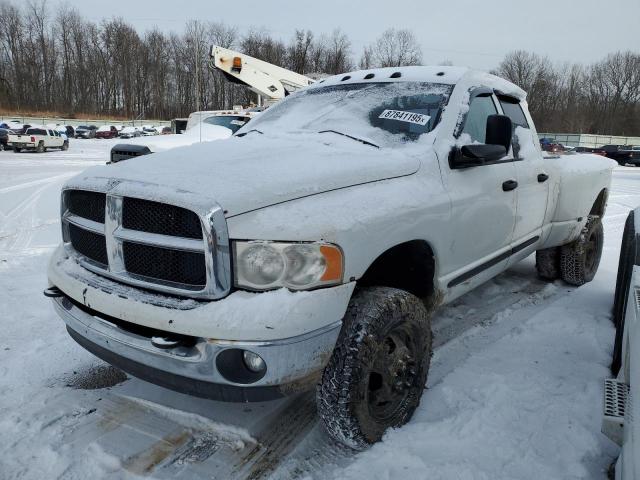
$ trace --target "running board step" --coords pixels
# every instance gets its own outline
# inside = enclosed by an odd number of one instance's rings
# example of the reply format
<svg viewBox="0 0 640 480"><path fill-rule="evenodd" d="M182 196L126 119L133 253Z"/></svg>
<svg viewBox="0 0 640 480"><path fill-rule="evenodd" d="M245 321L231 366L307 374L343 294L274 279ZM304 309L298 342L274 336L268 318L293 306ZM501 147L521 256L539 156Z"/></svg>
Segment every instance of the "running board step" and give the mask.
<svg viewBox="0 0 640 480"><path fill-rule="evenodd" d="M615 379L605 379L604 384L604 406L602 432L613 441L618 444L622 444L622 437L626 410L629 392L629 385Z"/></svg>

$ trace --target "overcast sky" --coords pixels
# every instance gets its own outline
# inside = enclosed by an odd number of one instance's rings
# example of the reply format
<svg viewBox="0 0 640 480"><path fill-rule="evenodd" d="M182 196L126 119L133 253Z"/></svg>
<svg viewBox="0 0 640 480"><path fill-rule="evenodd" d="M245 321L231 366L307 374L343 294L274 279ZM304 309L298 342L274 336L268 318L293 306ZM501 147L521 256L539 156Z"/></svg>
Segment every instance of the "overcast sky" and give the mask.
<svg viewBox="0 0 640 480"><path fill-rule="evenodd" d="M524 49L547 55L557 62L576 62L589 63L617 50L640 50L640 0L438 0L323 0L312 2L303 0L229 1L181 0L110 0L99 2L83 0L49 0L50 5L65 2L77 8L84 17L98 22L104 18L120 15L142 32L156 26L165 31L182 31L186 20L221 21L238 26L241 31L254 27L267 29L272 35L288 42L296 28L309 29L318 34L340 27L352 40L354 59L358 60L364 47L388 27L409 28L416 34L423 51L423 64L449 60L456 64L489 70L498 64L506 52L516 49Z"/></svg>

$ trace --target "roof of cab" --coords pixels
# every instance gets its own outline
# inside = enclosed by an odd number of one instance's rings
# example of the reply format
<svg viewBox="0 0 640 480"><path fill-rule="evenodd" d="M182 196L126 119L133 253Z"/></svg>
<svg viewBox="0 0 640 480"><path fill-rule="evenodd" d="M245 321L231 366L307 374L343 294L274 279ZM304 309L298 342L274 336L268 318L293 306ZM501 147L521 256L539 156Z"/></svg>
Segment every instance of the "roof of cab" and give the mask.
<svg viewBox="0 0 640 480"><path fill-rule="evenodd" d="M328 77L315 83L307 88L320 88L326 86L350 83L383 82L423 82L453 85L463 82L470 85L490 87L501 93L524 100L526 96L525 92L514 84L504 79L488 73L463 67L445 66L407 66L403 67L391 67L354 71Z"/></svg>

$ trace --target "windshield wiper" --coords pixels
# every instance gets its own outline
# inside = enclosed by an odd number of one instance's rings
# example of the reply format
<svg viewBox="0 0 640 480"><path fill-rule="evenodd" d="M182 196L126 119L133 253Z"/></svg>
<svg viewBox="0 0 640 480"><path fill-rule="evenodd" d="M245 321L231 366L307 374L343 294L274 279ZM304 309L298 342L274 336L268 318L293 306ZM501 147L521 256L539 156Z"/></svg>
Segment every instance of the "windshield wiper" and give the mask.
<svg viewBox="0 0 640 480"><path fill-rule="evenodd" d="M344 136L346 137L362 143L366 145L368 145L372 146L376 148L380 148L379 146L367 140L361 139L357 137L338 131L330 129L328 130L319 131L318 133L333 133Z"/></svg>
<svg viewBox="0 0 640 480"><path fill-rule="evenodd" d="M234 136L238 137L242 137L245 136L249 133L253 132L257 132L261 134L263 134L263 132L257 129L252 129L246 132L243 132Z"/></svg>

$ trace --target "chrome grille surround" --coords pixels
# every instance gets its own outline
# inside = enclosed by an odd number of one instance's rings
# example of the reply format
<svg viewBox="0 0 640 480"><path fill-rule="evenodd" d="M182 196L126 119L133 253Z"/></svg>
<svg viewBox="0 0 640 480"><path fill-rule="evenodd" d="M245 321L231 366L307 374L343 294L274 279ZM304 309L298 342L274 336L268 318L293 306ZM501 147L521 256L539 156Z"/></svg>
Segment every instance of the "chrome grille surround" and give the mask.
<svg viewBox="0 0 640 480"><path fill-rule="evenodd" d="M230 251L227 225L222 208L213 199L183 190L169 190L165 187L141 182L121 181L104 178L80 179L77 183L69 182L63 189L61 197L62 236L66 253L73 258L83 267L97 274L134 286L174 295L213 300L222 298L229 294L231 286ZM126 270L122 245L125 241L163 248L204 254L206 273L206 283L204 287L178 283L135 274ZM195 239L144 232L124 228L122 222L123 201L125 197L148 200L184 208L197 214L202 226L203 239ZM106 193L106 209L104 224L70 213L66 205L67 191L82 190ZM105 236L108 261L107 267L86 257L74 249L70 241L69 224Z"/></svg>

